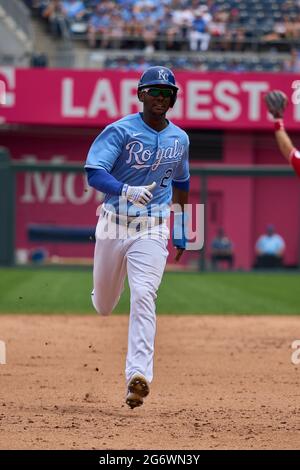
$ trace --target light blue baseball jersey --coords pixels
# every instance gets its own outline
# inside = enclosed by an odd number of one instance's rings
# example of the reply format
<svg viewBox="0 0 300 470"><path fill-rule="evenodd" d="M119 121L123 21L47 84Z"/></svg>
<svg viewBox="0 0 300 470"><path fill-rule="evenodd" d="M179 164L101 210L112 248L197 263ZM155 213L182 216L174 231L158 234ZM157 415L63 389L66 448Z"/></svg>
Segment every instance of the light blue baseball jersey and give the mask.
<svg viewBox="0 0 300 470"><path fill-rule="evenodd" d="M276 234L270 235L272 236L264 235L260 236L256 244L256 248L263 254L277 255L280 252L285 248L285 243L283 239L280 235Z"/></svg>
<svg viewBox="0 0 300 470"><path fill-rule="evenodd" d="M104 206L108 209L112 205L117 213L127 213L131 215L142 215L146 214L168 216L172 195L172 181L183 182L189 180L189 139L188 134L168 120L168 126L159 132L151 128L143 121L141 113L136 113L123 118L107 126L93 142L88 154L85 168L104 169L118 180L131 186L144 186L156 182L156 188L152 191L153 199L145 208L138 208L130 203L120 204L120 197L107 194L104 201Z"/></svg>

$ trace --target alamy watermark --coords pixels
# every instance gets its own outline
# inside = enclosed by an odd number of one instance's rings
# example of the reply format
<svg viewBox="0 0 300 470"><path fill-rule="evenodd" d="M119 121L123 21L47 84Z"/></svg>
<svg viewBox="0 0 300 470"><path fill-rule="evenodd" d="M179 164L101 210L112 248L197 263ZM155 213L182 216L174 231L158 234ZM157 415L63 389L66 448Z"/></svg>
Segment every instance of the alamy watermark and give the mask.
<svg viewBox="0 0 300 470"><path fill-rule="evenodd" d="M129 236L133 236L139 233L143 232L143 238L157 238L158 233L163 237L172 235L166 231L170 228L170 208L168 204L154 205L147 207L131 206L128 211L127 202L124 198L119 198L117 211L113 205L105 204L97 208L96 215L99 216L99 222L101 226L97 226L96 233L96 237L101 240L108 239L125 239ZM186 250L191 251L201 250L204 245L204 204L188 204L184 205L184 212L179 204L172 204L172 211L174 214L174 221L172 233L173 238L178 241L182 240L186 240ZM107 224L102 223L106 220Z"/></svg>
<svg viewBox="0 0 300 470"><path fill-rule="evenodd" d="M292 95L291 100L294 105L299 105L300 103L300 80L294 80L291 86L294 91L293 91Z"/></svg>
<svg viewBox="0 0 300 470"><path fill-rule="evenodd" d="M2 363L2 365L6 364L6 346L5 342L0 340L0 366Z"/></svg>
<svg viewBox="0 0 300 470"><path fill-rule="evenodd" d="M6 97L6 85L4 81L0 80L0 105L4 105L3 106L7 104Z"/></svg>
<svg viewBox="0 0 300 470"><path fill-rule="evenodd" d="M292 353L291 358L291 362L295 365L299 365L300 363L300 340L294 340L291 346L295 351Z"/></svg>

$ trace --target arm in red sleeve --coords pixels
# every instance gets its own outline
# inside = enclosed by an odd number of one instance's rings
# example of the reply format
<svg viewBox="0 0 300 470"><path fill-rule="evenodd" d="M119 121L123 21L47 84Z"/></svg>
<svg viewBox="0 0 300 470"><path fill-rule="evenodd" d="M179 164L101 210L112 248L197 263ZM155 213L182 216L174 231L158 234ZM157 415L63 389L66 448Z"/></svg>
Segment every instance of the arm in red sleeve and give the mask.
<svg viewBox="0 0 300 470"><path fill-rule="evenodd" d="M290 162L294 169L294 170L299 177L300 177L300 152L294 148L291 152L290 155Z"/></svg>

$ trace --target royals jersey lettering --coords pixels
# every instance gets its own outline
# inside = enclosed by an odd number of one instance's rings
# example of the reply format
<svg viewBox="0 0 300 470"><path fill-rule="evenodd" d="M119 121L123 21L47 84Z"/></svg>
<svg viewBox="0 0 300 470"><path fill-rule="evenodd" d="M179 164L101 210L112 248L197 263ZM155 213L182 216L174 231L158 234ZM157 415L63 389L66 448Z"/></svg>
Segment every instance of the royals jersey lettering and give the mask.
<svg viewBox="0 0 300 470"><path fill-rule="evenodd" d="M103 169L110 173L118 180L133 186L144 186L156 181L156 187L153 192L153 198L150 204L143 209L138 209L129 202L127 204L128 215L133 215L147 213L154 215L159 211L161 215L168 216L172 195L172 181L183 182L190 178L188 161L189 139L185 132L169 121L168 126L158 133L143 121L140 112L123 118L106 127L95 140L90 149L85 168ZM107 208L112 205L116 212L123 212L119 203L119 197L107 194L104 203Z"/></svg>

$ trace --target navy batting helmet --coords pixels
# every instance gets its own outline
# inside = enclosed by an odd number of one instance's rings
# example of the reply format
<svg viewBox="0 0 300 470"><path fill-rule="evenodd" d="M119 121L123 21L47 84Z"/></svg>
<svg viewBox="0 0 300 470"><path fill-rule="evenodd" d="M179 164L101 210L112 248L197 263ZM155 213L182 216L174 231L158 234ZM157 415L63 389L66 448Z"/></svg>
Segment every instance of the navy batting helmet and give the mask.
<svg viewBox="0 0 300 470"><path fill-rule="evenodd" d="M172 71L166 67L160 66L154 66L147 69L142 75L138 84L138 92L144 88L154 85L164 85L174 90L174 95L172 96L170 106L173 107L176 101L178 89L177 85L176 87L175 77Z"/></svg>

